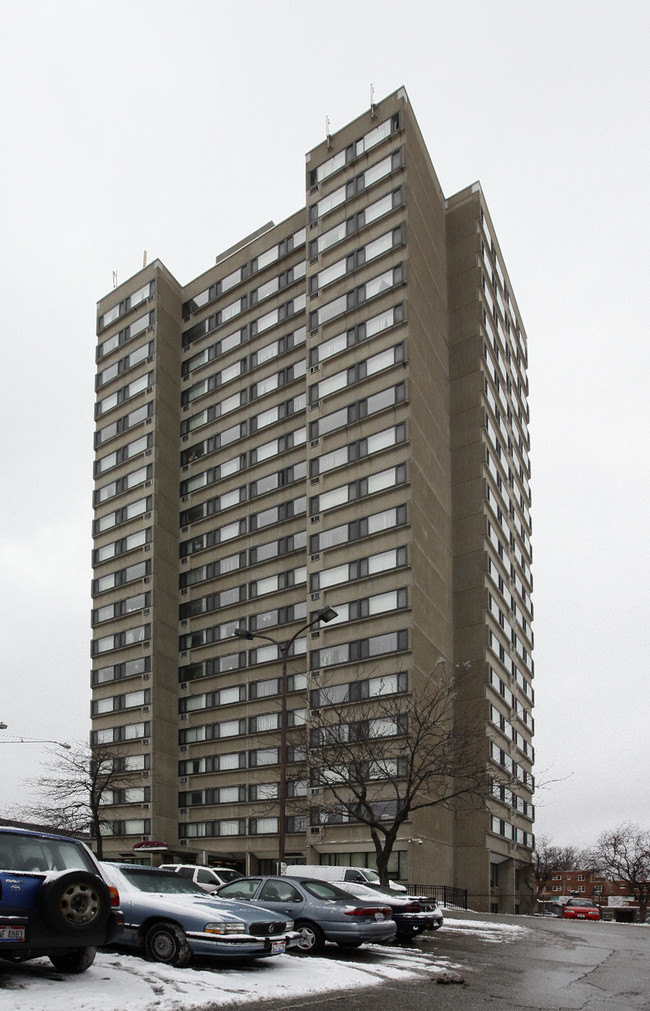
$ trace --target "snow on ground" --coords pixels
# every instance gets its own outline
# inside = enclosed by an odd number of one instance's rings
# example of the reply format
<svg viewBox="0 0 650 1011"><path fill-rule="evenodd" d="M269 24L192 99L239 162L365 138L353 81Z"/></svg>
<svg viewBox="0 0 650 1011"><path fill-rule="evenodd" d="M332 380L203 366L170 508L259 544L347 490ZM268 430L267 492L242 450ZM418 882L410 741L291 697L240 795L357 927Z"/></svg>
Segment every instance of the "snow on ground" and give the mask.
<svg viewBox="0 0 650 1011"><path fill-rule="evenodd" d="M456 933L472 934L480 936L484 940L494 942L502 942L506 940L514 940L527 932L527 928L518 925L493 921L487 921L463 919L449 919L445 916L443 929L447 932Z"/></svg>
<svg viewBox="0 0 650 1011"><path fill-rule="evenodd" d="M446 959L425 953L416 947L365 946L337 957L341 950L328 944L324 957L305 957L287 954L227 968L207 965L178 969L147 961L133 955L99 953L92 968L79 975L65 975L54 969L48 959L42 958L16 965L0 962L0 992L3 1004L15 1011L122 1011L195 1011L215 1005L237 1007L256 1000L290 998L336 990L368 987L381 982L435 975L458 967ZM488 940L514 941L526 929L512 925L479 921L446 919L442 930L478 932Z"/></svg>

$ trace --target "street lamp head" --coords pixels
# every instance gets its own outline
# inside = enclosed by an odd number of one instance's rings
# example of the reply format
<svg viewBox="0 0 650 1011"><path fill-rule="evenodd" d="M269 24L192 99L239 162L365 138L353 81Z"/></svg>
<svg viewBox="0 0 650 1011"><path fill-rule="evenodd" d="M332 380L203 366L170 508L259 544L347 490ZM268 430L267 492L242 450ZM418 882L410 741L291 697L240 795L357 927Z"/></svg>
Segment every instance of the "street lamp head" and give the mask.
<svg viewBox="0 0 650 1011"><path fill-rule="evenodd" d="M317 613L316 619L327 623L331 621L336 618L338 614L335 610L330 607L326 607Z"/></svg>
<svg viewBox="0 0 650 1011"><path fill-rule="evenodd" d="M233 635L240 638L250 640L254 638L253 634L245 628L238 628L234 630Z"/></svg>

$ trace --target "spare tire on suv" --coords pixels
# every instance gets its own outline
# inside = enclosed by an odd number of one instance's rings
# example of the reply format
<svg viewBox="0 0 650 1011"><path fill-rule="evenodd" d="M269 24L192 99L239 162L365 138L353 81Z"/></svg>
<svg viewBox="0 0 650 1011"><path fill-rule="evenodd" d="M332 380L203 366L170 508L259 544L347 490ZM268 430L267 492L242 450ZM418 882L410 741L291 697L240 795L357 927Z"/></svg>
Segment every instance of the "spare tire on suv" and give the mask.
<svg viewBox="0 0 650 1011"><path fill-rule="evenodd" d="M51 873L43 882L37 894L36 902L38 910L44 922L55 931L67 934L77 935L101 929L106 925L111 911L111 902L108 885L98 876L81 870L71 870Z"/></svg>

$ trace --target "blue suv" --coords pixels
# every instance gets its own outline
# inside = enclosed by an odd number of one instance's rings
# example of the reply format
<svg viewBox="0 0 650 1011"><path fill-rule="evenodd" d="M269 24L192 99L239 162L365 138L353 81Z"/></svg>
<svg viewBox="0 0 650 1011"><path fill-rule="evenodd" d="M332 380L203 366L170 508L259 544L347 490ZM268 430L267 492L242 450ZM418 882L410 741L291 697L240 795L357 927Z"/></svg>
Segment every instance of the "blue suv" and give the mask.
<svg viewBox="0 0 650 1011"><path fill-rule="evenodd" d="M0 827L0 957L17 963L46 954L58 970L75 973L82 972L92 964L98 946L109 943L121 927L123 921L117 889L106 884L94 855L83 842L69 837L22 829Z"/></svg>

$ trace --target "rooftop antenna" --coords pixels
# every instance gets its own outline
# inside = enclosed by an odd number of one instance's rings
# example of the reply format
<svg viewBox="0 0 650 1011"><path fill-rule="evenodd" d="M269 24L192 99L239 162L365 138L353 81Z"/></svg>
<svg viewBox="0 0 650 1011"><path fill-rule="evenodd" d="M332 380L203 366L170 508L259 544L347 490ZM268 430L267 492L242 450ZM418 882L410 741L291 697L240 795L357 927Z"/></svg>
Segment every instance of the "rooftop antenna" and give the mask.
<svg viewBox="0 0 650 1011"><path fill-rule="evenodd" d="M117 286L117 280L118 276L117 274L117 270L113 270L112 274L113 282L113 288L114 290Z"/></svg>
<svg viewBox="0 0 650 1011"><path fill-rule="evenodd" d="M143 255L143 267L144 269L147 265L147 252L148 251L144 250Z"/></svg>
<svg viewBox="0 0 650 1011"><path fill-rule="evenodd" d="M329 115L325 117L326 132L327 148L330 149L332 145L331 135L330 130L330 122Z"/></svg>
<svg viewBox="0 0 650 1011"><path fill-rule="evenodd" d="M376 118L376 109L374 99L374 84L370 83L370 106L371 118Z"/></svg>

